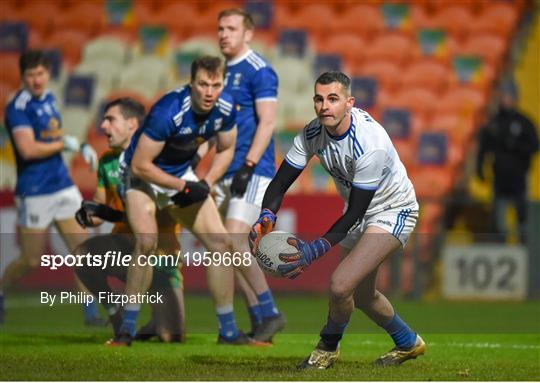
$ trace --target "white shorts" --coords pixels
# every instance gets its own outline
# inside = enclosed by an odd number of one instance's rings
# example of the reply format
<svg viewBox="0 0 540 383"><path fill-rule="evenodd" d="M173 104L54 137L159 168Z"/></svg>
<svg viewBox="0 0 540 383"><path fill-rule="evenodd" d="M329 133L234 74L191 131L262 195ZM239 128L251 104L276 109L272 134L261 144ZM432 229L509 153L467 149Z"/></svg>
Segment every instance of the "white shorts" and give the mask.
<svg viewBox="0 0 540 383"><path fill-rule="evenodd" d="M15 198L18 221L21 227L32 229L46 229L55 221L74 218L75 213L81 208L82 196L77 186L73 185L53 193L42 195L23 197L18 196Z"/></svg>
<svg viewBox="0 0 540 383"><path fill-rule="evenodd" d="M366 228L370 226L375 226L387 231L395 237L401 242L403 247L405 247L409 238L415 227L418 217L418 203L407 207L399 207L387 210L368 216L364 216L363 220L351 229L345 238L340 243L341 246L349 250L353 248L359 240Z"/></svg>
<svg viewBox="0 0 540 383"><path fill-rule="evenodd" d="M226 219L235 219L245 223L251 225L258 219L260 212L265 192L272 179L270 178L254 174L248 184L246 191L242 197L232 197L230 189L233 177L220 180L215 186L213 190L214 199L218 208L224 215Z"/></svg>
<svg viewBox="0 0 540 383"><path fill-rule="evenodd" d="M150 196L154 201L158 209L162 209L168 206L174 205L174 202L169 198L178 193L179 190L167 188L151 183L145 181L133 176L129 170L124 175L124 181L126 193L128 193L132 190L139 190ZM197 182L199 180L191 168L190 166L188 169L180 178L184 180Z"/></svg>

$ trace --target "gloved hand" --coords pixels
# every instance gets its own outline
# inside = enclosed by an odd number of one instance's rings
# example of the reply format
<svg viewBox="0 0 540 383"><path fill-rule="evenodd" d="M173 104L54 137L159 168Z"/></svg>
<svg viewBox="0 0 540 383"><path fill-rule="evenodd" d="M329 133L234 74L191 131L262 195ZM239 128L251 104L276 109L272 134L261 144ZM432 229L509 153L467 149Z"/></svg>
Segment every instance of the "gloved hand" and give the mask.
<svg viewBox="0 0 540 383"><path fill-rule="evenodd" d="M186 207L192 204L205 200L210 192L210 188L208 184L205 180L202 180L197 182L190 181L186 181L186 184L183 190L177 193L171 197L171 200L177 205L182 208Z"/></svg>
<svg viewBox="0 0 540 383"><path fill-rule="evenodd" d="M90 165L92 171L97 171L98 165L98 157L96 152L93 148L93 147L86 143L83 143L80 147L80 152L82 156L86 163Z"/></svg>
<svg viewBox="0 0 540 383"><path fill-rule="evenodd" d="M253 175L255 168L256 164L246 162L240 169L238 169L234 176L230 188L232 197L243 197L246 191L247 186Z"/></svg>
<svg viewBox="0 0 540 383"><path fill-rule="evenodd" d="M80 144L78 138L74 136L70 135L63 135L64 150L68 151L75 152L79 151L80 147Z"/></svg>
<svg viewBox="0 0 540 383"><path fill-rule="evenodd" d="M276 223L277 217L273 212L268 209L263 209L261 212L259 217L255 224L252 227L250 232L248 236L248 240L251 252L255 254L259 243L262 237L272 231Z"/></svg>
<svg viewBox="0 0 540 383"><path fill-rule="evenodd" d="M124 212L112 208L104 204L97 203L97 202L88 200L84 200L81 204L81 208L76 212L75 217L77 221L83 228L89 226L93 226L94 224L91 217L97 217L110 222L116 222L125 221L126 217Z"/></svg>
<svg viewBox="0 0 540 383"><path fill-rule="evenodd" d="M329 241L324 238L320 238L311 242L306 242L298 238L291 237L286 241L291 245L298 249L298 253L292 254L280 254L279 258L287 264L278 265L278 270L282 276L291 279L298 277L311 263L325 254L331 247Z"/></svg>

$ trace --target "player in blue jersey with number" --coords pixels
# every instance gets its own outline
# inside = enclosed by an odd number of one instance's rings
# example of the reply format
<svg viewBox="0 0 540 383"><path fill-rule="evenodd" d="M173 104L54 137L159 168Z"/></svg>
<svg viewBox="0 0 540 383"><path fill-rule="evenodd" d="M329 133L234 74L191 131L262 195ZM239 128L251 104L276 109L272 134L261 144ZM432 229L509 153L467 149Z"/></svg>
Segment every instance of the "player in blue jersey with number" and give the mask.
<svg viewBox="0 0 540 383"><path fill-rule="evenodd" d="M77 138L63 133L61 119L54 95L47 88L49 80L49 63L43 52L34 50L23 53L20 57L19 66L23 86L6 107L5 120L7 129L14 148L17 168L17 180L15 194L18 222L20 233L21 256L7 266L0 282L0 322L3 322L4 310L3 289L9 288L29 270L38 266L46 245L48 227L54 223L71 252L86 238L86 230L79 226L74 218L75 212L79 209L82 198L79 191L72 181L61 155L61 151L80 152L84 158L95 169L97 165L97 156L93 149L87 144L80 145ZM97 305L89 307L85 306L85 320L87 324L103 324L97 314Z"/></svg>
<svg viewBox="0 0 540 383"><path fill-rule="evenodd" d="M225 259L224 253L232 251L231 241L222 223L213 199L209 197L210 189L225 172L233 158L236 135L236 113L231 95L223 93L224 68L222 60L218 57L202 56L192 63L190 84L165 95L154 105L141 130L136 133L124 156L127 214L129 223L136 237L136 244L133 256L152 254L157 244L157 226L155 216L156 209L167 209L174 219L194 234L210 252L219 254L220 258L211 262L207 269L208 285L216 308L219 325L218 344L254 344L251 339L237 329L233 311L234 278L232 266ZM213 137L217 140L216 155L204 179L199 180L193 172L190 164L200 145ZM151 277L151 267L136 264L129 267L125 293L131 295L146 291ZM133 337L140 305L128 304L125 308L121 330L114 343L130 345Z"/></svg>
<svg viewBox="0 0 540 383"><path fill-rule="evenodd" d="M238 133L233 161L222 179L216 186L215 193L216 203L225 219L225 227L232 236L235 250L243 252L248 250L246 235L250 231L251 223L257 219L265 191L275 172L275 165L273 131L276 124L278 80L277 75L269 63L251 49L249 45L254 33L254 23L251 15L240 9L229 9L221 12L218 17L219 22L218 35L220 48L227 61L225 84L225 91L231 94L234 98L237 115ZM277 309L264 275L257 263L253 262L248 272L243 274L237 273L240 284L249 301L253 338L258 341L268 342L272 340L273 335L285 326L284 316Z"/></svg>

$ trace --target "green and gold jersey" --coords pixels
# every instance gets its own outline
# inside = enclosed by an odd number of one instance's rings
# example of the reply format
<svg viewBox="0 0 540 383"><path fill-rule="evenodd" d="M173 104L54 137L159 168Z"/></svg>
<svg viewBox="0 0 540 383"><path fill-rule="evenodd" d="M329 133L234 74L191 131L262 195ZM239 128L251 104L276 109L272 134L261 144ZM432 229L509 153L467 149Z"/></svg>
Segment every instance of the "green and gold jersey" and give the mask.
<svg viewBox="0 0 540 383"><path fill-rule="evenodd" d="M100 188L105 189L106 199L106 204L111 207L118 210L123 211L125 210L123 202L120 196L120 190L123 186L120 176L120 169L119 158L122 151L114 150L109 150L100 158L98 168L98 180L97 187ZM112 233L123 232L131 232L125 222L118 222L114 226Z"/></svg>

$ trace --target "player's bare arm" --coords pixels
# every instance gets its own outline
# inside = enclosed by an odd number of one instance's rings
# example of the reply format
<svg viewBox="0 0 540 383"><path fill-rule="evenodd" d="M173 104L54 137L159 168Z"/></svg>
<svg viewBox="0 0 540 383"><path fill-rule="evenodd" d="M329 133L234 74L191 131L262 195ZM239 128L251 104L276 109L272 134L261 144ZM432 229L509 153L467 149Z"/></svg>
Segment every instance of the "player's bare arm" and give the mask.
<svg viewBox="0 0 540 383"><path fill-rule="evenodd" d="M255 102L255 108L259 122L257 128L251 147L246 157L246 161L249 161L254 164L257 164L268 146L272 137L276 123L277 107L277 101L273 100L264 100Z"/></svg>
<svg viewBox="0 0 540 383"><path fill-rule="evenodd" d="M144 134L142 134L139 141L132 160L131 166L133 174L137 177L160 186L180 191L184 189L185 181L178 178L165 172L155 165L153 161L161 152L165 146L165 142L159 142L153 140Z"/></svg>
<svg viewBox="0 0 540 383"><path fill-rule="evenodd" d="M216 153L209 171L205 177L205 181L211 186L219 179L223 176L228 168L234 156L235 146L237 131L236 127L228 131L217 133Z"/></svg>
<svg viewBox="0 0 540 383"><path fill-rule="evenodd" d="M13 138L17 151L24 160L34 160L46 158L58 153L64 149L64 144L62 140L50 142L41 142L36 140L32 127L28 126L21 126L13 130Z"/></svg>

